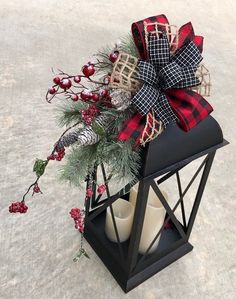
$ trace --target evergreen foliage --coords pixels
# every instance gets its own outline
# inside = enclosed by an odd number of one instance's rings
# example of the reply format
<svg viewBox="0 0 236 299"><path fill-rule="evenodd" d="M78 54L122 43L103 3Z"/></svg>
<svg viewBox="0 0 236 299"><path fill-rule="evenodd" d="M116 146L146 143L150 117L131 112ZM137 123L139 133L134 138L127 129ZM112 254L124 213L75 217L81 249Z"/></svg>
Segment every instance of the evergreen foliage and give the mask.
<svg viewBox="0 0 236 299"><path fill-rule="evenodd" d="M57 107L57 122L61 127L66 126L72 125L77 122L81 120L81 115L80 110L82 109L86 109L88 106L85 102L79 101L78 102L64 101L61 105Z"/></svg>
<svg viewBox="0 0 236 299"><path fill-rule="evenodd" d="M94 166L99 164L104 163L106 168L107 174L108 176L112 175L112 181L128 181L130 182L134 180L138 174L139 169L140 165L140 159L139 150L134 151L132 142L110 142L105 139L101 139L97 144L78 147L74 146L71 151L67 156L66 164L61 170L61 179L67 181L75 186L80 187L83 182L88 174L92 173Z"/></svg>
<svg viewBox="0 0 236 299"><path fill-rule="evenodd" d="M131 34L131 33L125 36L121 39L121 43L120 47L121 51L126 52L126 53L136 57L137 58L139 58L139 55L137 49L135 45L134 40Z"/></svg>
<svg viewBox="0 0 236 299"><path fill-rule="evenodd" d="M134 143L130 140L123 142L116 140L117 134L122 127L125 120L129 119L134 112L132 105L122 112L114 108L108 107L98 103L97 106L101 114L107 116L107 121L103 123L96 122L96 118L92 124L92 128L101 138L96 144L80 146L75 144L71 147L71 151L66 154L67 158L66 163L61 170L61 178L76 186L81 186L88 174L92 173L95 165L104 164L108 176L112 175L112 181L116 180L133 182L137 177L140 165L140 157L139 150L134 148ZM70 126L81 121L81 126L83 126L80 110L88 108L88 104L82 101L74 102L66 102L59 107L58 122L61 126ZM113 65L109 59L109 54L115 49L108 46L99 51L96 55L101 66L100 73L111 73ZM139 57L131 34L121 39L120 45L116 48L136 57Z"/></svg>

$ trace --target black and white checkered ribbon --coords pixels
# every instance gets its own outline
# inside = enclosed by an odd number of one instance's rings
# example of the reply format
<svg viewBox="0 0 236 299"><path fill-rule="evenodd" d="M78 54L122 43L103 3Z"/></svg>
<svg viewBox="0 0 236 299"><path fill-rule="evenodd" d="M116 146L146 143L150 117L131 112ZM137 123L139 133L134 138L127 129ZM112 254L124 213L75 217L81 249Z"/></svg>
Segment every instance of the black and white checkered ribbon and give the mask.
<svg viewBox="0 0 236 299"><path fill-rule="evenodd" d="M191 41L177 50L173 56L170 55L170 46L166 35L164 33L161 38L153 34L149 35L148 51L149 61L140 61L138 65L139 69L139 79L143 81L143 85L133 98L132 101L138 111L143 115L146 115L152 107L157 116L165 126L172 121L176 121L177 117L173 112L170 106L164 91L171 88L185 88L195 86L201 83L195 74L198 65L202 59L201 54L196 45Z"/></svg>

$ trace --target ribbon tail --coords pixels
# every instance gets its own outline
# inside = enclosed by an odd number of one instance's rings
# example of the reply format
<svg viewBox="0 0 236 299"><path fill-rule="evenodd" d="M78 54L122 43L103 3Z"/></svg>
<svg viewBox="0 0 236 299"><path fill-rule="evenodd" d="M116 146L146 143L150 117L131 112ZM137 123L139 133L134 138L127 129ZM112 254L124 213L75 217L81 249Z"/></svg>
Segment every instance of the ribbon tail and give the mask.
<svg viewBox="0 0 236 299"><path fill-rule="evenodd" d="M138 91L132 99L132 102L135 107L140 114L144 116L145 115L146 115L155 104L157 102L159 95L159 90L158 90L151 86L144 83L140 90Z"/></svg>
<svg viewBox="0 0 236 299"><path fill-rule="evenodd" d="M171 107L175 113L179 120L178 124L181 129L187 132L194 127L200 122L206 118L213 110L212 106L199 94L189 89L172 89L165 92Z"/></svg>
<svg viewBox="0 0 236 299"><path fill-rule="evenodd" d="M180 27L178 37L178 44L177 49L181 48L183 45L191 41L195 42L194 43L198 48L201 53L202 53L203 49L203 38L202 36L198 36L194 34L194 30L191 22L189 22ZM175 36L173 43L177 42L176 41L176 38Z"/></svg>
<svg viewBox="0 0 236 299"><path fill-rule="evenodd" d="M137 144L141 137L142 132L145 126L146 121L146 117L144 117L139 113L137 112L129 119L125 122L122 129L121 130L118 134L117 139L121 141L125 141L131 139L129 138L133 138L136 142L135 143Z"/></svg>
<svg viewBox="0 0 236 299"><path fill-rule="evenodd" d="M165 33L161 36L163 37L159 37L155 34L149 34L148 43L148 54L149 62L154 65L156 69L159 69L169 63L170 59L170 47L168 39Z"/></svg>
<svg viewBox="0 0 236 299"><path fill-rule="evenodd" d="M199 50L201 54L203 51L203 42L204 38L201 36L194 36L194 38L192 40Z"/></svg>
<svg viewBox="0 0 236 299"><path fill-rule="evenodd" d="M195 35L194 32L194 30L191 22L188 22L180 27L178 33L178 44L177 49L181 48L183 45L193 40ZM176 42L176 38L175 37L174 42Z"/></svg>
<svg viewBox="0 0 236 299"><path fill-rule="evenodd" d="M165 94L161 92L159 97L158 100L153 108L154 108L154 111L158 119L163 123L164 127L166 127L167 126L169 122L173 122L177 120L177 118L172 109Z"/></svg>

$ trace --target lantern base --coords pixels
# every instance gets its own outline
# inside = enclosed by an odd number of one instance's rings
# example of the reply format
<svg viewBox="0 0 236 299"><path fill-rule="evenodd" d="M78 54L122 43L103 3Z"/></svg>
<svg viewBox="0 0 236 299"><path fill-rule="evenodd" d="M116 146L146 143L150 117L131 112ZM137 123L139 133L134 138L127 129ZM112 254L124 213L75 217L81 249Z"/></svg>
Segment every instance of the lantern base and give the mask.
<svg viewBox="0 0 236 299"><path fill-rule="evenodd" d="M192 251L193 247L189 242L187 242L163 257L159 260L158 260L144 270L131 277L130 278L127 282L125 286L120 285L124 291L124 292L128 292L134 288L163 269L183 256L191 251Z"/></svg>
<svg viewBox="0 0 236 299"><path fill-rule="evenodd" d="M173 228L164 230L161 236L157 250L153 253L149 255L147 263L135 269L129 274L124 260L123 265L120 261L119 252L117 243L111 242L106 236L104 232L105 216L105 212L94 220L85 224L85 237L88 242L118 283L125 293L128 292L161 270L191 251L193 247L190 243L183 240L179 234L178 230L174 227ZM129 241L121 243L124 252L128 252Z"/></svg>

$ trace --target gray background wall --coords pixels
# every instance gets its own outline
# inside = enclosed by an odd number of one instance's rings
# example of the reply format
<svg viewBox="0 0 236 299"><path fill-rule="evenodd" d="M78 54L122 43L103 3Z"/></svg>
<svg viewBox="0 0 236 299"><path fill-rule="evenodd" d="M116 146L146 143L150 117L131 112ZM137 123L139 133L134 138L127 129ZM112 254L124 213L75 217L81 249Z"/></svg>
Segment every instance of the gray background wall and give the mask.
<svg viewBox="0 0 236 299"><path fill-rule="evenodd" d="M236 132L235 119L235 92L236 40L235 35L236 17L236 5L234 0L225 1L213 0L160 1L132 0L103 1L21 0L0 1L0 141L0 208L0 298L6 299L15 298L134 298L138 299L175 298L218 298L225 299L234 298L235 280L235 143ZM51 67L58 67L70 73L76 73L95 51L106 43L113 42L129 31L132 22L160 13L166 14L171 22L179 26L191 19L196 33L205 36L204 53L205 63L211 72L213 85L211 102L215 110L213 115L220 123L228 140L232 143L217 153L216 159L196 222L191 241L195 247L194 251L153 277L125 296L115 281L89 246L86 246L91 257L90 261L83 259L77 264L73 263L72 258L78 247L79 238L67 213L71 208L82 204L83 192L59 183L56 178L57 165L50 165L41 183L44 195L35 198L29 202L30 210L26 215L8 215L8 206L10 202L19 200L26 187L34 178L31 170L35 157L45 158L59 135L60 129L54 126L54 107L45 103L44 98L45 91L49 87L51 78ZM197 164L193 164L183 175L185 182ZM188 197L190 202L194 191L190 191ZM167 189L171 195L172 189L170 185Z"/></svg>

